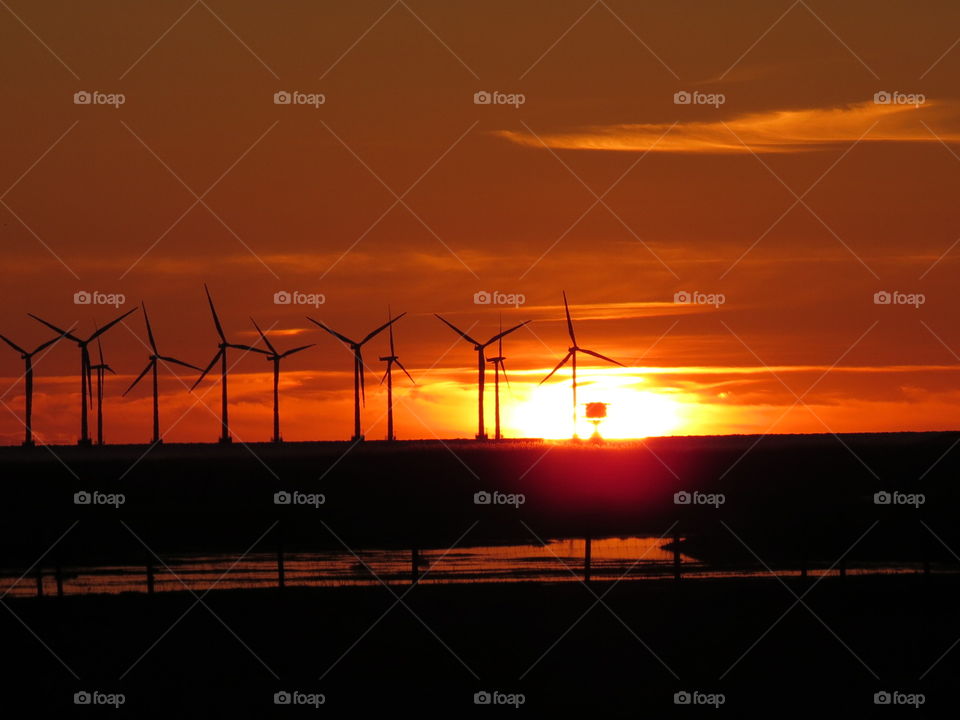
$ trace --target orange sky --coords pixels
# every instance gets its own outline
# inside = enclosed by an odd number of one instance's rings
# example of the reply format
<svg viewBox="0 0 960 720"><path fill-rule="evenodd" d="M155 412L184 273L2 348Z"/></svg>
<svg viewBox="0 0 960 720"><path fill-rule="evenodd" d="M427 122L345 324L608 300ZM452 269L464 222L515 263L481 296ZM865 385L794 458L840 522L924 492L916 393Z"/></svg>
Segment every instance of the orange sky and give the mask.
<svg viewBox="0 0 960 720"><path fill-rule="evenodd" d="M512 388L502 396L508 434L551 434L569 402L569 375L563 370L539 391L534 387L567 350L560 289L571 298L580 343L632 367L584 373L580 400L611 402L609 425L649 433L799 432L956 429L960 329L955 321L960 229L960 44L960 7L948 2L908 3L749 1L642 5L626 2L282 2L30 3L14 0L2 9L0 162L0 333L31 347L49 336L26 312L88 332L115 315L114 308L74 305L76 291L123 293L127 308L146 300L161 351L204 366L216 349L201 284L209 283L230 337L253 342L248 316L283 333L283 345L318 344L288 361L282 390L286 439L345 439L351 434L351 359L346 349L304 320L307 313L348 335L362 335L386 319L387 307L409 313L397 327L399 355L419 385L397 378L399 437L465 437L475 433L475 354L431 315L436 312L486 338L499 326L534 320L505 343ZM121 376L108 379L107 436L110 441L144 441L151 431L148 386L118 397L147 361L141 316L105 335L106 358ZM64 342L38 362L35 426L44 440L72 442L78 433L77 350ZM163 379L162 424L170 441L216 439L219 389L207 381L192 395L169 375ZM259 356L240 360L231 388L234 431L243 441L266 440L271 432L268 365ZM0 443L21 441L22 361L4 346L0 355ZM367 437L385 434L384 394L377 385L386 344L375 339L368 350ZM274 304L279 289L325 295L320 308ZM524 294L520 308L473 304L476 291ZM524 94L522 106L474 104L478 90ZM74 105L74 92L123 93L123 105ZM324 93L318 106L273 104L274 92ZM921 306L874 304L877 291L924 295ZM724 295L720 306L675 304L678 291ZM723 96L723 104L674 104L682 91ZM924 96L922 104L874 102L882 91Z"/></svg>

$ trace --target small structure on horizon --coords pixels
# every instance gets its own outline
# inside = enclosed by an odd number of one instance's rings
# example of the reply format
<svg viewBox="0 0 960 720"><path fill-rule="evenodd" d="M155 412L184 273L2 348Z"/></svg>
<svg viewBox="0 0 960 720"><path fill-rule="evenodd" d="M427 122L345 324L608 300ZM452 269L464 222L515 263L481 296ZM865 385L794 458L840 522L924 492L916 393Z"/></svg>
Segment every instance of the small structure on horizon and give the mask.
<svg viewBox="0 0 960 720"><path fill-rule="evenodd" d="M585 404L585 416L594 426L594 432L591 438L593 440L598 440L602 439L599 430L599 425L607 416L607 407L609 403L599 402L590 402Z"/></svg>

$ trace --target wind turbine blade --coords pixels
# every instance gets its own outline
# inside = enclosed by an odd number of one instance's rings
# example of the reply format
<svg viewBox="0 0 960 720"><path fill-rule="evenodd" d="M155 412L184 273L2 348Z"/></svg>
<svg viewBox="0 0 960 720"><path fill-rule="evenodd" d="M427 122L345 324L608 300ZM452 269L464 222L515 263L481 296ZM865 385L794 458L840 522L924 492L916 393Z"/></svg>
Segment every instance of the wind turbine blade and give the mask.
<svg viewBox="0 0 960 720"><path fill-rule="evenodd" d="M148 337L149 342L155 356L159 354L155 340L145 306L145 303L141 302L141 306L143 310Z"/></svg>
<svg viewBox="0 0 960 720"><path fill-rule="evenodd" d="M29 316L58 333L63 337L66 337L71 340L78 343L83 342L81 339L67 331L60 328L42 319L35 315L28 313Z"/></svg>
<svg viewBox="0 0 960 720"><path fill-rule="evenodd" d="M171 357L165 356L157 356L160 360L193 369L199 372L203 372L203 369L194 365L176 359Z"/></svg>
<svg viewBox="0 0 960 720"><path fill-rule="evenodd" d="M126 396L152 368L156 360L151 359L143 370L122 395L122 396Z"/></svg>
<svg viewBox="0 0 960 720"><path fill-rule="evenodd" d="M333 330L324 324L311 318L308 315L307 319L323 329L332 335L336 337L346 344L350 346L355 344L351 339Z"/></svg>
<svg viewBox="0 0 960 720"><path fill-rule="evenodd" d="M254 325L265 344L274 355L278 354L276 350L267 337L253 318L251 317L251 321Z"/></svg>
<svg viewBox="0 0 960 720"><path fill-rule="evenodd" d="M210 293L206 283L204 283L204 288L217 332L222 342L226 343L226 340L224 332L218 316Z"/></svg>
<svg viewBox="0 0 960 720"><path fill-rule="evenodd" d="M505 331L501 332L488 340L482 347L485 347L520 328L532 322L528 320L513 327Z"/></svg>
<svg viewBox="0 0 960 720"><path fill-rule="evenodd" d="M387 369L381 379L379 383L381 385L383 384L390 372L389 362L388 361Z"/></svg>
<svg viewBox="0 0 960 720"><path fill-rule="evenodd" d="M539 384L541 385L544 383L555 373L564 365L569 361L572 356L572 352L568 352L567 354L558 364Z"/></svg>
<svg viewBox="0 0 960 720"><path fill-rule="evenodd" d="M38 353L62 339L64 337L62 334L57 336L52 339L47 341L36 347L30 355L34 355Z"/></svg>
<svg viewBox="0 0 960 720"><path fill-rule="evenodd" d="M284 358L304 350L314 346L314 344L310 344L308 345L302 346L291 349L279 355L279 358Z"/></svg>
<svg viewBox="0 0 960 720"><path fill-rule="evenodd" d="M406 369L399 360L395 361L398 367L404 372L414 385L418 384L415 381Z"/></svg>
<svg viewBox="0 0 960 720"><path fill-rule="evenodd" d="M480 345L480 343L471 337L438 314L434 315L448 326L455 332L469 342L475 345Z"/></svg>
<svg viewBox="0 0 960 720"><path fill-rule="evenodd" d="M510 390L512 391L503 360L499 361L500 366L500 370L507 385Z"/></svg>
<svg viewBox="0 0 960 720"><path fill-rule="evenodd" d="M102 344L100 339L98 336L97 341L99 360L99 365L105 365Z"/></svg>
<svg viewBox="0 0 960 720"><path fill-rule="evenodd" d="M202 372L198 379L190 389L191 391L197 387L204 378L220 359L222 355L225 351L221 348L216 354L213 358L210 363Z"/></svg>
<svg viewBox="0 0 960 720"><path fill-rule="evenodd" d="M573 346L576 346L576 340L566 295L564 290L563 292L563 296L566 318L568 328L568 332Z"/></svg>
<svg viewBox="0 0 960 720"><path fill-rule="evenodd" d="M114 326L139 309L135 307L112 321L96 331L88 340L88 342L102 335Z"/></svg>
<svg viewBox="0 0 960 720"><path fill-rule="evenodd" d="M29 354L25 350L21 348L3 335L0 335L0 338L16 351L24 355ZM50 342L56 342L55 341Z"/></svg>
<svg viewBox="0 0 960 720"><path fill-rule="evenodd" d="M580 348L579 350L584 353L606 361L611 363L622 367L626 367L621 363L613 359L600 354L590 350Z"/></svg>
<svg viewBox="0 0 960 720"><path fill-rule="evenodd" d="M403 317L406 313L404 312L396 317L391 319L387 322L365 336L363 340L361 340L359 344L362 345Z"/></svg>
<svg viewBox="0 0 960 720"><path fill-rule="evenodd" d="M108 365L103 365L104 369L108 371L112 374L116 375L117 373Z"/></svg>

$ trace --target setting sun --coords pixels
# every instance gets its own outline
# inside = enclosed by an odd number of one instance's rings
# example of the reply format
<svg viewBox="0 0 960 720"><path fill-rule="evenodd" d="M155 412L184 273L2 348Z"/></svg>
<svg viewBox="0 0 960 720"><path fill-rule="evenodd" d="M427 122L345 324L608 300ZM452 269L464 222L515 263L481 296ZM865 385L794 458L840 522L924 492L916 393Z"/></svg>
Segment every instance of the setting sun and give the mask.
<svg viewBox="0 0 960 720"><path fill-rule="evenodd" d="M684 425L683 405L671 396L647 387L645 378L634 375L630 368L593 369L578 369L577 435L582 438L590 437L594 432L594 426L586 417L584 406L589 402L607 403L607 416L599 424L599 433L603 438L622 439L674 434ZM570 438L572 419L570 378L559 373L547 383L532 387L527 397L517 398L505 408L506 427L519 437Z"/></svg>

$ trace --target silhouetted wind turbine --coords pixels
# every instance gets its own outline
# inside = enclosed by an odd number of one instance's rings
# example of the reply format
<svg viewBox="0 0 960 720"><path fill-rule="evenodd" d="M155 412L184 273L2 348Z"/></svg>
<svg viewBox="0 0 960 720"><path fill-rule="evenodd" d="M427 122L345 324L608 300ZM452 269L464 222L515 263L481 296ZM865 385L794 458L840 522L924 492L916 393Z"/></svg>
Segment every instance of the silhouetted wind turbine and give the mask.
<svg viewBox="0 0 960 720"><path fill-rule="evenodd" d="M98 336L97 341L99 360L99 364L90 366L90 370L96 372L97 382L96 402L97 414L97 445L103 445L103 400L104 376L107 371L115 375L115 371L104 361L101 339Z"/></svg>
<svg viewBox="0 0 960 720"><path fill-rule="evenodd" d="M576 399L577 389L576 377L577 363L577 352L581 352L625 368L622 363L591 350L579 347L577 344L566 296L564 290L563 295L567 326L571 344L566 355L558 364L540 383L540 386L570 360L572 360L573 435L574 440L578 437L576 432L577 414L577 403Z"/></svg>
<svg viewBox="0 0 960 720"><path fill-rule="evenodd" d="M495 439L502 439L500 419L500 405L499 382L501 372L509 388L509 381L505 369L504 362L506 358L503 355L503 340L502 336L498 339L498 346L497 357L491 358L487 358L487 362L492 363L495 370ZM502 331L502 319L501 317L500 328Z"/></svg>
<svg viewBox="0 0 960 720"><path fill-rule="evenodd" d="M88 432L88 395L92 398L92 390L91 369L88 344L101 336L115 325L136 311L139 308L134 308L95 331L89 338L82 339L32 314L28 313L31 317L76 343L80 349L81 357L81 436L78 442L79 445L90 445L91 441Z"/></svg>
<svg viewBox="0 0 960 720"><path fill-rule="evenodd" d="M25 363L24 379L25 383L25 438L22 446L30 447L34 445L32 426L33 384L33 357L37 354L58 341L64 337L63 332L52 339L41 344L32 351L28 351L20 347L1 334L0 339L7 343L11 348L20 354Z"/></svg>
<svg viewBox="0 0 960 720"><path fill-rule="evenodd" d="M414 385L416 384L412 377L400 361L395 350L393 328L390 324L389 331L389 355L384 357L380 357L379 360L387 363L386 372L380 382L382 384L385 378L387 382L387 393L388 415L387 441L394 441L395 439L393 420L393 394L392 367L395 364L404 372ZM388 307L388 319L392 317Z"/></svg>
<svg viewBox="0 0 960 720"><path fill-rule="evenodd" d="M157 444L163 442L160 436L159 423L158 371L158 362L162 361L179 365L202 372L201 368L169 356L163 356L159 354L146 309L142 302L142 307L151 351L148 364L140 374L131 384L123 394L124 397L133 389L146 374L152 370L153 392L153 432L152 443Z"/></svg>
<svg viewBox="0 0 960 720"><path fill-rule="evenodd" d="M484 402L485 362L484 349L494 342L522 327L531 321L525 321L492 337L483 344L471 337L438 314L434 315L466 340L474 345L474 349L478 354L478 432L476 438L480 440L488 439L485 431Z"/></svg>
<svg viewBox="0 0 960 720"><path fill-rule="evenodd" d="M274 406L273 410L274 430L272 441L276 443L282 442L280 431L279 406L279 385L280 361L284 358L313 346L313 344L298 347L279 353L255 321L251 318L253 324L269 350L266 359L273 362L273 392Z"/></svg>
<svg viewBox="0 0 960 720"><path fill-rule="evenodd" d="M365 404L365 391L364 368L362 357L362 346L393 323L403 317L406 313L401 314L367 334L363 339L357 342L333 330L324 324L309 317L307 319L337 338L349 347L354 355L354 432L353 441L362 441L364 438L361 431L360 416L361 401Z"/></svg>
<svg viewBox="0 0 960 720"><path fill-rule="evenodd" d="M197 387L207 374L219 360L221 364L221 418L222 432L218 442L226 444L233 442L229 429L228 402L228 376L227 353L228 348L245 350L251 352L257 352L265 355L270 354L266 351L246 345L231 343L227 341L208 288L206 284L203 284L206 294L216 330L219 337L218 350L209 364L202 372L198 379L191 388L191 391Z"/></svg>

